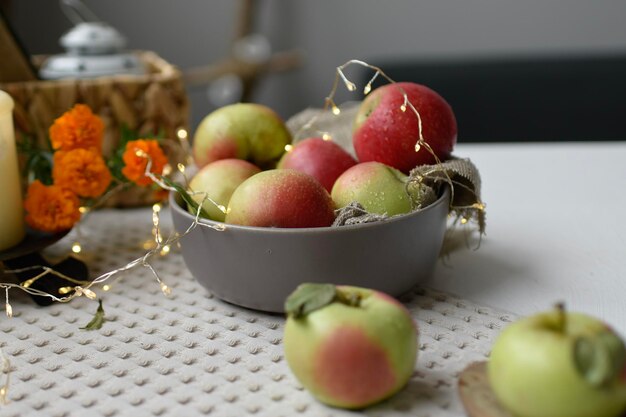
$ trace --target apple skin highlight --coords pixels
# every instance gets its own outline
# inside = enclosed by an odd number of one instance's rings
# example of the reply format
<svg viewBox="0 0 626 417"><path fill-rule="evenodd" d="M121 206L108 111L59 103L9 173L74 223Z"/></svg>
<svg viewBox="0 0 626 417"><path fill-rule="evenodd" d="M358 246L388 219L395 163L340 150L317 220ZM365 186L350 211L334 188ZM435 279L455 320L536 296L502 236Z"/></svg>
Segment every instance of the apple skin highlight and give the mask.
<svg viewBox="0 0 626 417"><path fill-rule="evenodd" d="M353 126L353 144L359 162L378 161L407 173L416 166L436 163L434 156L423 146L416 153L415 146L419 139L419 124L415 113L408 106L404 112L400 109L404 103L403 91L407 94L408 99L419 113L422 121L422 136L440 160L445 160L450 156L457 139L457 122L451 107L438 93L423 85L407 82L401 82L381 86L368 95L361 105Z"/></svg>
<svg viewBox="0 0 626 417"><path fill-rule="evenodd" d="M577 370L573 355L574 341L577 336L585 336L592 337L608 330L605 324L598 320L580 313L567 313L565 330L558 330L558 312L547 312L519 320L505 328L494 345L488 365L488 375L493 390L502 405L518 417L619 417L626 409L626 380L619 376L604 386L592 386Z"/></svg>
<svg viewBox="0 0 626 417"><path fill-rule="evenodd" d="M417 328L406 308L392 298L376 291L353 287L338 287L340 291L361 293L361 302L359 306L350 306L336 301L303 317L287 319L284 341L286 359L297 379L320 401L332 406L351 409L361 409L390 397L404 387L413 373L417 354Z"/></svg>

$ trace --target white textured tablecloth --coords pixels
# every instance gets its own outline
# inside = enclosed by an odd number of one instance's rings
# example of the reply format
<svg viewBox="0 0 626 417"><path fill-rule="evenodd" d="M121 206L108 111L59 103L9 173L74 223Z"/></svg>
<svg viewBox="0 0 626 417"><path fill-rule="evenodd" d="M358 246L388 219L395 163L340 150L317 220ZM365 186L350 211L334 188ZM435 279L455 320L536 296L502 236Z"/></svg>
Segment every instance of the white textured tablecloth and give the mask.
<svg viewBox="0 0 626 417"><path fill-rule="evenodd" d="M512 317L507 314L446 294L425 289L417 289L402 299L418 323L420 347L416 369L407 387L392 399L361 412L350 412L327 407L317 402L298 383L289 371L282 349L283 317L246 310L220 301L195 282L178 252L152 262L162 279L172 288L172 295L165 298L149 270L139 267L123 274L109 292L97 291L103 300L107 320L102 329L94 331L80 330L93 316L98 304L85 298L46 307L38 307L24 294L12 291L13 319L0 318L0 345L11 361L12 371L8 405L0 406L0 416L103 416L110 417L133 416L294 416L464 416L456 389L456 378L465 365L476 360L484 360L497 333ZM119 211L107 210L93 214L81 227L82 256L94 276L122 266L144 253L141 243L150 238L151 222L150 209ZM77 237L73 232L55 247L66 251ZM164 222L170 217L163 213Z"/></svg>

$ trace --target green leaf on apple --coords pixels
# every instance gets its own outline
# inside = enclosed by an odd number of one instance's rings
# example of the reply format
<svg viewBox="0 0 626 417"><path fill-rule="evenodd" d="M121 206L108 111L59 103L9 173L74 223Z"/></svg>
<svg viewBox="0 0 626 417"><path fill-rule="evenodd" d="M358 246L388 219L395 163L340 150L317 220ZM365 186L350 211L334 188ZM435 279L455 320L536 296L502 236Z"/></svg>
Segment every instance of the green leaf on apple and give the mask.
<svg viewBox="0 0 626 417"><path fill-rule="evenodd" d="M626 347L621 339L614 334L607 331L593 337L588 337L582 336L577 339L574 346L574 359L577 369L586 380L593 386L599 387L610 383L619 377L626 364Z"/></svg>
<svg viewBox="0 0 626 417"><path fill-rule="evenodd" d="M294 292L286 299L285 306L285 310L287 314L296 318L306 315L331 303L335 299L336 293L336 287L332 284L305 283L298 286Z"/></svg>

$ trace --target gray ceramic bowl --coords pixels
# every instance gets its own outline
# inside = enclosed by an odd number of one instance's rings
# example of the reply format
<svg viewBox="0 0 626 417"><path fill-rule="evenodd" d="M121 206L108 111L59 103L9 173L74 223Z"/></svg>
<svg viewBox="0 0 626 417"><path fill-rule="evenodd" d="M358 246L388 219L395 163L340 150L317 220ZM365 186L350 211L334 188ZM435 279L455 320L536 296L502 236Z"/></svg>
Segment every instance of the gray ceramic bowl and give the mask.
<svg viewBox="0 0 626 417"><path fill-rule="evenodd" d="M187 266L198 282L219 298L244 307L271 312L282 312L284 300L301 282L333 283L373 288L395 296L405 293L432 273L442 245L446 224L450 194L447 189L437 201L423 210L377 223L337 227L292 229L251 227L227 225L223 232L204 227L197 227L181 239L182 254ZM182 207L178 195L174 193L169 196L175 230L182 234L192 223L195 218ZM219 223L203 219L201 222L214 225Z"/></svg>

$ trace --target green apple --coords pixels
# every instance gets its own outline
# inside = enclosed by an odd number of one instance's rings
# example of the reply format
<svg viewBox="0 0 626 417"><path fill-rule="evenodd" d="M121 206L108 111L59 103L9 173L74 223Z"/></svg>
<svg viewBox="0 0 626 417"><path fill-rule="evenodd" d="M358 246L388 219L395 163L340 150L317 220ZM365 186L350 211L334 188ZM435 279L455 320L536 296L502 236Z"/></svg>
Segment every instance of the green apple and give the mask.
<svg viewBox="0 0 626 417"><path fill-rule="evenodd" d="M412 202L406 186L408 177L396 169L378 162L364 162L353 166L340 175L334 183L331 194L336 207L341 208L355 201L359 202L368 212L376 214L386 214L390 216L410 212L412 208Z"/></svg>
<svg viewBox="0 0 626 417"><path fill-rule="evenodd" d="M391 396L403 388L413 373L417 352L417 328L409 313L403 305L393 298L383 293L369 289L328 284L301 284L286 301L285 309L288 315L284 333L285 356L290 369L303 386L320 401L333 406L352 409L359 409L379 402Z"/></svg>
<svg viewBox="0 0 626 417"><path fill-rule="evenodd" d="M488 375L491 386L502 405L518 417L617 417L626 411L626 348L623 341L605 324L595 318L579 313L566 313L560 308L519 320L508 326L497 339L494 345L488 365Z"/></svg>
<svg viewBox="0 0 626 417"><path fill-rule="evenodd" d="M281 117L271 109L263 105L251 103L238 103L219 108L205 117L198 126L195 132L192 145L194 159L199 168L220 159L235 158L247 160L263 168L272 167L280 158L285 150L285 146L291 142L292 137Z"/></svg>
<svg viewBox="0 0 626 417"><path fill-rule="evenodd" d="M208 214L209 219L222 222L225 220L225 210L235 189L245 180L255 174L261 171L258 167L249 162L238 159L225 159L216 161L205 166L195 174L189 183L189 189L191 192L191 196L198 204L202 203L204 211ZM189 211L193 214L195 214L194 210L190 208Z"/></svg>

